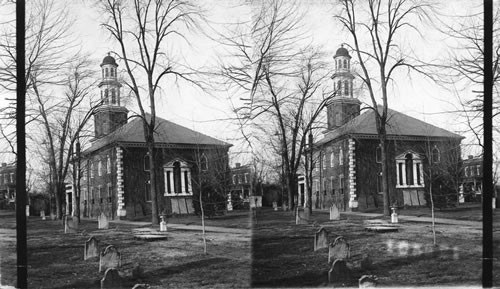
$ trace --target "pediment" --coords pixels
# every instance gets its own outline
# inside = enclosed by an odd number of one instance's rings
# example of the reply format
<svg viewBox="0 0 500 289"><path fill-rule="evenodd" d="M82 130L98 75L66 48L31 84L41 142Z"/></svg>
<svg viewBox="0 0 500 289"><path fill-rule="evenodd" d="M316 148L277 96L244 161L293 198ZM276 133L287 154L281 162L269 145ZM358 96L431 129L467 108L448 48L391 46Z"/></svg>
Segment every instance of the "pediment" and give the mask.
<svg viewBox="0 0 500 289"><path fill-rule="evenodd" d="M173 167L175 162L179 162L181 168L189 168L190 166L185 160L178 158L177 158L168 162L163 165L164 169L166 167Z"/></svg>
<svg viewBox="0 0 500 289"><path fill-rule="evenodd" d="M408 150L403 153L396 156L395 159L399 159L402 160L406 159L406 155L408 154L412 154L413 155L413 159L423 159L422 155L412 150Z"/></svg>

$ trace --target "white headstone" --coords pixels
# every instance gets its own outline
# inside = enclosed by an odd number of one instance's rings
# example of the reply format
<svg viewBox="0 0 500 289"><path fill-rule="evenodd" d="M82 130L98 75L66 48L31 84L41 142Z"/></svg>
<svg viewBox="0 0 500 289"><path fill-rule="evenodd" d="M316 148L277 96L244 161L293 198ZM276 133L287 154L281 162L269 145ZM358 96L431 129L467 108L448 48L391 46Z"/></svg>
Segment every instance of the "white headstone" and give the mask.
<svg viewBox="0 0 500 289"><path fill-rule="evenodd" d="M340 218L340 214L339 210L335 204L332 204L331 208L330 206L330 220L339 220Z"/></svg>
<svg viewBox="0 0 500 289"><path fill-rule="evenodd" d="M109 224L108 217L102 212L98 218L98 229L109 229Z"/></svg>

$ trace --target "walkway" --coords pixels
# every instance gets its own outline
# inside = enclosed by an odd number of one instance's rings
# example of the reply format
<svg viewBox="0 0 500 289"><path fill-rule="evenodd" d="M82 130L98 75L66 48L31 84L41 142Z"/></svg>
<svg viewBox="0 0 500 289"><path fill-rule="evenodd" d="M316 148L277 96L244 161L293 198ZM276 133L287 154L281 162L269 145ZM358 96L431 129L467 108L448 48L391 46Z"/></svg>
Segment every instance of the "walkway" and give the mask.
<svg viewBox="0 0 500 289"><path fill-rule="evenodd" d="M226 233L231 234L250 234L252 230L248 229L230 228L214 226L205 226L205 231L208 232ZM185 230L202 231L202 225L191 225L181 224L167 223L167 229ZM109 222L112 224L122 224L135 226L140 227L144 227L151 226L151 222L142 222L123 220L113 220ZM159 229L159 224L158 227Z"/></svg>
<svg viewBox="0 0 500 289"><path fill-rule="evenodd" d="M435 223L442 224L453 225L464 226L481 227L483 222L474 221L460 220L441 218L435 218ZM351 212L341 212L341 215L350 216L354 216L372 219L377 218L384 218L383 214L375 213ZM423 222L432 223L432 217L421 217L413 216L399 215L398 218L400 220L410 222Z"/></svg>

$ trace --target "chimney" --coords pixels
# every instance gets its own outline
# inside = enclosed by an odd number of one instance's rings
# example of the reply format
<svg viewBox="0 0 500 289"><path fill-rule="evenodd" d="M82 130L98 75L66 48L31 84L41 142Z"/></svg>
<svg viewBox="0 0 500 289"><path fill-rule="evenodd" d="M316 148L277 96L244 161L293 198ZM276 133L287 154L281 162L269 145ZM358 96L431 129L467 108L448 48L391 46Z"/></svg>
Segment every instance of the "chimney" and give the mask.
<svg viewBox="0 0 500 289"><path fill-rule="evenodd" d="M473 155L468 155L468 159L470 160L473 159Z"/></svg>
<svg viewBox="0 0 500 289"><path fill-rule="evenodd" d="M241 163L236 163L236 168L239 168L241 165Z"/></svg>

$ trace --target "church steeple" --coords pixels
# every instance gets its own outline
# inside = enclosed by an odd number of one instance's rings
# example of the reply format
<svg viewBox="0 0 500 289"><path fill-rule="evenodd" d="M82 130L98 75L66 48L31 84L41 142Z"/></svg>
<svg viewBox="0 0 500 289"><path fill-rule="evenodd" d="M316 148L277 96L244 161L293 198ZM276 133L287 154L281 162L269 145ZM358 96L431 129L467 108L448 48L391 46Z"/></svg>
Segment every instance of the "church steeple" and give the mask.
<svg viewBox="0 0 500 289"><path fill-rule="evenodd" d="M349 54L348 50L341 45L334 56L335 67L335 71L332 77L335 96L331 102L327 105L328 130L331 130L340 127L355 117L359 115L360 111L360 101L354 96L353 89L353 81L354 77L351 71L350 63L351 57Z"/></svg>
<svg viewBox="0 0 500 289"><path fill-rule="evenodd" d="M127 122L127 115L128 111L125 107L121 106L121 97L120 92L121 84L118 80L117 75L117 69L118 65L113 57L108 53L100 65L101 69L101 81L98 85L101 97L101 105L96 111L94 117L95 137L98 138L105 136Z"/></svg>

